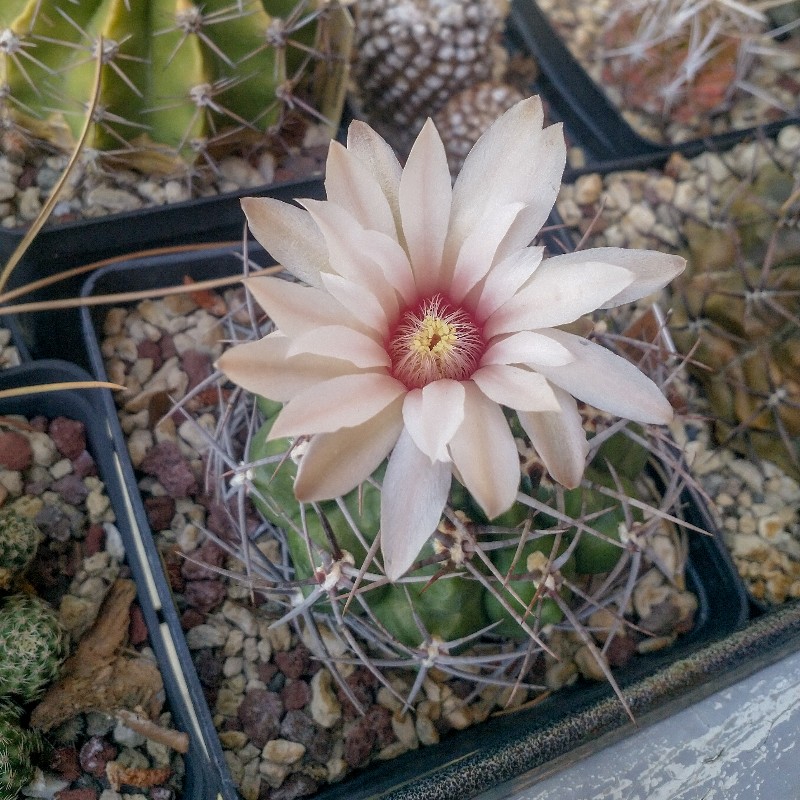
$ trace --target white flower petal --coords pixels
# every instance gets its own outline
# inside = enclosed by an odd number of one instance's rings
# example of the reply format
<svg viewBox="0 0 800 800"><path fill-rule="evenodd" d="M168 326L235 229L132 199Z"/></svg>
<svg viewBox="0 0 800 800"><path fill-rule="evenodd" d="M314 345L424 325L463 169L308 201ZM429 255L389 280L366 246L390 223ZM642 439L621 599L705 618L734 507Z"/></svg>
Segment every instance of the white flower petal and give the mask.
<svg viewBox="0 0 800 800"><path fill-rule="evenodd" d="M369 477L385 459L395 444L403 427L402 410L403 397L399 397L383 410L362 424L330 433L318 434L312 437L300 461L294 487L295 496L302 502L312 502L345 495Z"/></svg>
<svg viewBox="0 0 800 800"><path fill-rule="evenodd" d="M417 446L430 460L449 461L447 445L464 418L464 388L461 383L451 380L438 380L427 385L423 388L411 391L406 396L403 407L403 417L406 428Z"/></svg>
<svg viewBox="0 0 800 800"><path fill-rule="evenodd" d="M634 275L634 281L620 292L597 308L609 308L635 301L661 289L684 270L687 262L681 257L656 251L615 248L607 248L595 248L556 256L548 260L554 268L564 265L575 265L588 262L603 263L627 269Z"/></svg>
<svg viewBox="0 0 800 800"><path fill-rule="evenodd" d="M357 426L379 413L398 397L405 394L406 388L391 377L375 373L346 374L321 382L295 395L281 411L275 421L269 435L269 439L332 432L342 428Z"/></svg>
<svg viewBox="0 0 800 800"><path fill-rule="evenodd" d="M321 326L292 339L287 355L292 356L304 353L346 360L360 368L387 367L392 364L384 347L372 337L348 327L339 325L332 326Z"/></svg>
<svg viewBox="0 0 800 800"><path fill-rule="evenodd" d="M519 457L514 439L502 410L496 403L490 400L471 382L465 382L465 409L464 420L450 442L450 453L463 483L490 519L504 512L513 504L519 487L520 475Z"/></svg>
<svg viewBox="0 0 800 800"><path fill-rule="evenodd" d="M487 276L482 288L481 294L477 304L476 315L480 322L484 321L495 311L512 297L531 277L542 262L544 247L532 247L520 250L494 266Z"/></svg>
<svg viewBox="0 0 800 800"><path fill-rule="evenodd" d="M272 320L278 329L288 336L298 335L322 325L345 324L357 323L357 319L338 303L332 302L330 296L324 291L279 278L278 277L252 277L243 282L256 301Z"/></svg>
<svg viewBox="0 0 800 800"><path fill-rule="evenodd" d="M333 139L330 144L326 167L325 187L328 200L343 208L353 216L363 228L380 231L392 237L397 235L394 217L389 202L376 178L359 158Z"/></svg>
<svg viewBox="0 0 800 800"><path fill-rule="evenodd" d="M382 487L380 540L385 572L390 581L395 582L411 567L422 548L438 526L447 498L451 481L451 464L432 460L416 447L408 431L403 430L389 459Z"/></svg>
<svg viewBox="0 0 800 800"><path fill-rule="evenodd" d="M319 273L328 269L327 251L322 235L308 214L300 208L272 198L242 198L241 203L251 231L256 239L277 262L299 279L312 286L321 287Z"/></svg>
<svg viewBox="0 0 800 800"><path fill-rule="evenodd" d="M529 411L540 410L553 411L559 408L551 387L542 374L518 367L493 364L481 367L473 374L471 378L484 394L496 403L518 410Z"/></svg>
<svg viewBox="0 0 800 800"><path fill-rule="evenodd" d="M481 137L469 153L454 186L449 235L446 243L444 262L452 268L463 243L489 208L513 202L519 202L539 208L539 214L531 214L526 241L531 241L539 229L532 228L539 218L546 219L557 195L566 158L566 148L559 126L553 126L553 131L544 137L542 129L543 113L540 98L533 97L517 104L499 118Z"/></svg>
<svg viewBox="0 0 800 800"><path fill-rule="evenodd" d="M484 328L484 335L490 338L496 335L528 329L547 328L572 322L595 309L629 285L634 279L633 273L623 268L595 262L567 265L562 269L555 269L548 266L550 259L546 259L535 271L529 283L499 309L488 319Z"/></svg>
<svg viewBox="0 0 800 800"><path fill-rule="evenodd" d="M291 340L276 331L258 341L237 345L224 352L215 365L232 381L250 392L281 402L288 401L301 392L329 379L354 372L352 366L343 361L314 356L299 356L289 359L287 355Z"/></svg>
<svg viewBox="0 0 800 800"><path fill-rule="evenodd" d="M524 198L526 204L524 209L520 211L497 250L496 259L504 258L530 244L548 220L560 188L565 162L564 132L559 125L553 125L543 130L539 143L540 158L531 187L536 190Z"/></svg>
<svg viewBox="0 0 800 800"><path fill-rule="evenodd" d="M409 154L400 182L399 197L402 226L412 267L420 293L424 295L434 290L437 285L443 249L448 227L451 199L451 179L443 145L434 125L429 119L419 134Z"/></svg>
<svg viewBox="0 0 800 800"><path fill-rule="evenodd" d="M402 173L402 168L391 146L366 123L356 120L349 125L347 137L347 149L357 157L364 164L375 179L386 197L393 214L398 233L401 229L399 202L399 186Z"/></svg>
<svg viewBox="0 0 800 800"><path fill-rule="evenodd" d="M555 385L553 391L560 405L560 412L518 412L519 421L552 478L567 488L576 488L580 483L584 472L586 456L589 448L581 417L573 397Z"/></svg>
<svg viewBox="0 0 800 800"><path fill-rule="evenodd" d="M574 360L572 354L565 348L550 338L534 331L522 331L491 343L481 360L481 366L492 364L515 364L561 366Z"/></svg>
<svg viewBox="0 0 800 800"><path fill-rule="evenodd" d="M362 285L349 280L338 275L325 273L322 277L323 284L328 293L343 306L363 325L377 332L382 336L386 336L388 331L387 310L369 289ZM388 312L396 311L396 306Z"/></svg>
<svg viewBox="0 0 800 800"><path fill-rule="evenodd" d="M328 249L330 268L348 280L363 286L374 295L389 314L396 312L396 299L393 287L387 280L383 269L370 252L370 240L356 219L344 209L331 202L307 200L302 201L323 234ZM378 232L371 232L377 237L387 240L390 238Z"/></svg>
<svg viewBox="0 0 800 800"><path fill-rule="evenodd" d="M595 407L620 417L643 423L667 424L674 414L671 406L658 387L633 364L603 347L578 336L557 330L542 332L568 349L576 359L569 364L558 367L541 367L540 371L554 384L562 388L577 398Z"/></svg>
<svg viewBox="0 0 800 800"><path fill-rule="evenodd" d="M494 261L497 249L517 215L523 207L521 203L512 203L490 209L473 232L465 240L459 252L450 287L449 296L453 302L460 302L477 283L487 275Z"/></svg>

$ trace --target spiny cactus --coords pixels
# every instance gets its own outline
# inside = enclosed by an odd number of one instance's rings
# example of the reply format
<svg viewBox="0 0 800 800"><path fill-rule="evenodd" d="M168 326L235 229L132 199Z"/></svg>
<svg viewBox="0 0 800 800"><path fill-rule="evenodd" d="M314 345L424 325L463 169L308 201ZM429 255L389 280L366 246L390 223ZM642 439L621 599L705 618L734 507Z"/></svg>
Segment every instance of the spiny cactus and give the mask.
<svg viewBox="0 0 800 800"><path fill-rule="evenodd" d="M499 43L509 5L505 0L359 0L356 13L356 38L353 74L357 101L364 116L396 149L406 153L427 118L443 111L449 100L462 93L461 108L466 108L472 126L487 107L486 96L481 96L479 104L473 104L469 92L475 86L500 79L505 69L506 54ZM503 104L491 118L482 120L480 130L470 139L470 147L481 132L517 99L516 95L509 103ZM457 138L463 138L464 130L457 130Z"/></svg>
<svg viewBox="0 0 800 800"><path fill-rule="evenodd" d="M744 180L733 194L727 213L712 225L690 220L684 229L689 251L689 268L673 290L675 311L670 325L678 348L691 355L689 365L709 400L718 439L741 452L773 461L795 477L800 477L800 271L800 183L796 177L772 163L765 164L753 182Z"/></svg>
<svg viewBox="0 0 800 800"><path fill-rule="evenodd" d="M70 150L83 123L93 84L98 49L102 40L101 86L87 150L105 152L150 171L173 168L182 161L191 162L263 136L265 131L276 130L288 110L298 108L328 122L335 131L341 109L350 35L346 13L335 3L307 0L179 0L9 0L0 7L0 122L5 128L20 129L59 148Z"/></svg>
<svg viewBox="0 0 800 800"><path fill-rule="evenodd" d="M0 696L13 696L24 702L33 701L56 676L67 655L67 637L53 609L43 600L35 596L13 595L0 601Z"/></svg>
<svg viewBox="0 0 800 800"><path fill-rule="evenodd" d="M35 556L41 535L36 525L29 518L21 516L12 509L1 509L0 514L0 589L7 589L14 578L24 572Z"/></svg>
<svg viewBox="0 0 800 800"><path fill-rule="evenodd" d="M0 698L0 800L17 800L23 787L27 785L34 777L33 756L42 749L42 740L37 733L23 728L21 723L22 711L16 706L5 698Z"/></svg>
<svg viewBox="0 0 800 800"><path fill-rule="evenodd" d="M776 41L782 35L797 31L800 21L795 10L789 12L789 21L775 27L763 9L766 5L789 10L791 3L729 2L725 0L697 3L680 0L628 0L618 5L609 18L604 36L605 53L604 82L616 85L623 96L626 106L660 117L668 117L685 122L695 117L698 112L714 112L723 109L737 90L767 98L769 91L757 89L747 80L754 64L761 59L780 59L784 67L788 58L797 66L796 49ZM785 113L793 110L785 107L782 98L776 95L769 101Z"/></svg>

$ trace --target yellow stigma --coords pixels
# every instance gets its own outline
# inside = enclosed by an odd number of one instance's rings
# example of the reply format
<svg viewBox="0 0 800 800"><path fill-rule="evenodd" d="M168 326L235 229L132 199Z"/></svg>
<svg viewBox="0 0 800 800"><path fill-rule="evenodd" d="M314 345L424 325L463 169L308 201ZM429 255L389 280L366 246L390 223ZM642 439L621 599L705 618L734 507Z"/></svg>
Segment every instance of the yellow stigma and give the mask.
<svg viewBox="0 0 800 800"><path fill-rule="evenodd" d="M393 374L410 388L420 388L433 381L442 379L467 380L477 366L485 346L479 329L469 314L462 308L454 308L437 295L422 302L418 307L406 311L402 316L388 343L388 351L392 360Z"/></svg>

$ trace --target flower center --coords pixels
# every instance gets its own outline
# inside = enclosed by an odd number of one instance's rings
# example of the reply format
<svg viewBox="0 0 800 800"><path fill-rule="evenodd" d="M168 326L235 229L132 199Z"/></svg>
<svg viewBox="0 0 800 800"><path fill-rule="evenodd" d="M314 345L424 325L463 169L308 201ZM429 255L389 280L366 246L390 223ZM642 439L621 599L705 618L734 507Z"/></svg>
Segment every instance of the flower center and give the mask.
<svg viewBox="0 0 800 800"><path fill-rule="evenodd" d="M423 387L429 383L439 379L467 380L477 367L486 346L480 330L468 312L461 308L451 306L440 294L422 301L418 306L403 313L396 328L390 336L387 348L391 359L393 375L410 389Z"/></svg>

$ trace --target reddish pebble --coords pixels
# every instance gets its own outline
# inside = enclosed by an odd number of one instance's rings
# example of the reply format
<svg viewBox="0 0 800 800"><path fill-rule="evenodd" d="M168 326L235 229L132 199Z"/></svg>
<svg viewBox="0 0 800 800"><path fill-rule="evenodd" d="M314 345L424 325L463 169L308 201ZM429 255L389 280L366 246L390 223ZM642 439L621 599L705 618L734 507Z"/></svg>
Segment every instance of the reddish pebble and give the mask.
<svg viewBox="0 0 800 800"><path fill-rule="evenodd" d="M311 693L309 685L305 681L289 679L286 683L281 692L281 696L284 706L287 710L299 710L304 708L309 702L311 698Z"/></svg>
<svg viewBox="0 0 800 800"><path fill-rule="evenodd" d="M167 496L153 496L145 498L144 502L148 520L150 527L153 531L161 531L170 529L175 512L175 502L174 498Z"/></svg>
<svg viewBox="0 0 800 800"><path fill-rule="evenodd" d="M55 800L97 800L98 796L97 790L89 787L82 787L84 788L68 789L64 789L55 793L54 796Z"/></svg>
<svg viewBox="0 0 800 800"><path fill-rule="evenodd" d="M188 606L205 614L217 607L224 601L227 595L227 591L223 583L219 580L201 580L187 581L185 585L184 598Z"/></svg>
<svg viewBox="0 0 800 800"><path fill-rule="evenodd" d="M77 459L86 449L85 425L81 422L64 417L56 417L50 424L48 432L59 452L65 457L71 459Z"/></svg>
<svg viewBox="0 0 800 800"><path fill-rule="evenodd" d="M275 653L274 660L280 670L287 678L298 679L305 673L309 666L311 658L308 649L302 645L299 645L288 651Z"/></svg>
<svg viewBox="0 0 800 800"><path fill-rule="evenodd" d="M84 771L95 777L101 778L105 775L106 764L110 761L115 759L117 754L117 748L99 736L93 736L82 747L79 754L79 762Z"/></svg>
<svg viewBox="0 0 800 800"><path fill-rule="evenodd" d="M189 463L176 442L166 440L158 443L151 448L142 461L140 467L144 473L155 476L169 494L176 498L189 496L196 493L198 488L196 479Z"/></svg>
<svg viewBox="0 0 800 800"><path fill-rule="evenodd" d="M148 632L143 613L139 605L135 603L130 607L129 641L131 645L136 646L143 644L147 641L148 636Z"/></svg>
<svg viewBox="0 0 800 800"><path fill-rule="evenodd" d="M84 554L88 557L95 554L103 549L105 541L105 530L100 524L91 524L88 529L83 544Z"/></svg>
<svg viewBox="0 0 800 800"><path fill-rule="evenodd" d="M10 470L21 471L30 467L33 457L31 445L25 436L15 431L0 431L0 466Z"/></svg>
<svg viewBox="0 0 800 800"><path fill-rule="evenodd" d="M66 746L54 748L51 755L49 765L50 769L64 780L71 782L80 777L82 771L79 762L77 750L74 747Z"/></svg>

